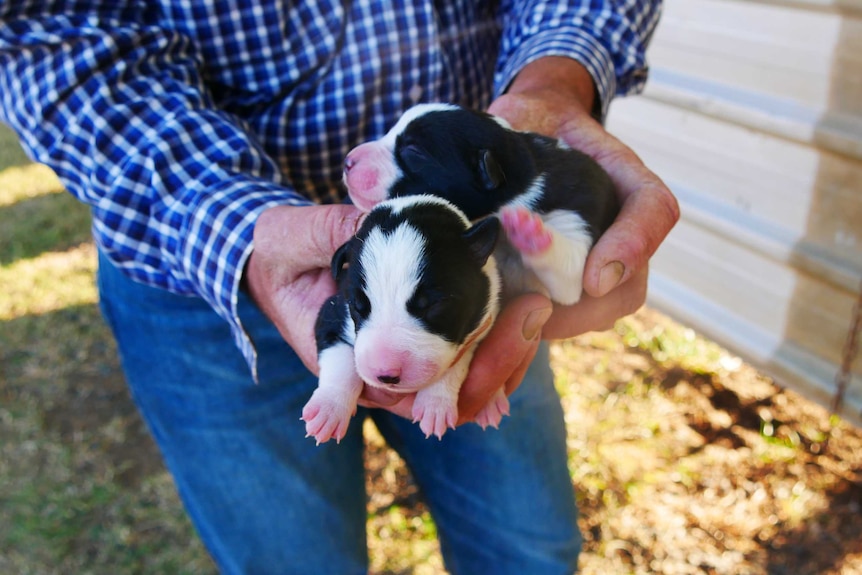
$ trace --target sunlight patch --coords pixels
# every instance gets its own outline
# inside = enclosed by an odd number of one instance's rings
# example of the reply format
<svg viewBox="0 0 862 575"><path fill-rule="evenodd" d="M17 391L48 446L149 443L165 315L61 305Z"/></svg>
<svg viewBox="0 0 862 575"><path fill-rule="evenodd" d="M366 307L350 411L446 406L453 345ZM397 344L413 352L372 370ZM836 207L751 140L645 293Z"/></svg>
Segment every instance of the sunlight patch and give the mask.
<svg viewBox="0 0 862 575"><path fill-rule="evenodd" d="M97 291L93 280L97 265L96 251L92 242L79 245L64 252L46 252L34 258L21 260L0 268L0 320L4 321L25 315L38 315L77 305L97 303Z"/></svg>
<svg viewBox="0 0 862 575"><path fill-rule="evenodd" d="M43 164L33 163L23 166L15 166L0 170L0 207L11 205L23 200L39 196L63 192L64 187L53 171Z"/></svg>

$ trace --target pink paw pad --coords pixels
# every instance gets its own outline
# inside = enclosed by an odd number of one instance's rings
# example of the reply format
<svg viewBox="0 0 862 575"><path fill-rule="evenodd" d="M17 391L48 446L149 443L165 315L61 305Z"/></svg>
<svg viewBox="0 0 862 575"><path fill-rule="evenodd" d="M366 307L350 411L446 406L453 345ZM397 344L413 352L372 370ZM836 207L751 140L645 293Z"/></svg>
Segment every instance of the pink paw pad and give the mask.
<svg viewBox="0 0 862 575"><path fill-rule="evenodd" d="M483 430L489 427L498 428L504 416L509 415L509 401L505 394L501 388L489 402L478 413L475 418L475 422L483 428Z"/></svg>
<svg viewBox="0 0 862 575"><path fill-rule="evenodd" d="M440 440L448 429L454 429L458 418L457 406L455 402L439 398L432 399L417 397L413 407L412 414L414 422L418 422L421 430L428 439L432 434Z"/></svg>
<svg viewBox="0 0 862 575"><path fill-rule="evenodd" d="M501 209L499 216L503 227L511 244L522 253L532 255L538 254L546 251L550 248L552 240L551 232L544 224L540 216L521 206L512 206Z"/></svg>
<svg viewBox="0 0 862 575"><path fill-rule="evenodd" d="M306 422L306 430L307 436L314 437L318 445L334 438L338 443L345 436L352 416L355 412L355 408L337 401L332 401L316 391L304 408L301 419Z"/></svg>

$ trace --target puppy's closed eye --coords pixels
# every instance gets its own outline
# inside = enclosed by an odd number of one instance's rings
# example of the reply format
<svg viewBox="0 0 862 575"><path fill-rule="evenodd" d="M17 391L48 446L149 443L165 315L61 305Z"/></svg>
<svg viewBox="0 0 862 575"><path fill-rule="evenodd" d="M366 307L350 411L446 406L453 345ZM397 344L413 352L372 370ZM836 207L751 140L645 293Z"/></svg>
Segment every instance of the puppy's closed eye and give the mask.
<svg viewBox="0 0 862 575"><path fill-rule="evenodd" d="M427 166L428 162L432 160L429 154L424 149L417 145L413 144L407 144L402 146L401 146L398 153L401 161L408 169L418 171Z"/></svg>
<svg viewBox="0 0 862 575"><path fill-rule="evenodd" d="M371 304L366 294L361 289L357 289L352 292L350 298L351 310L354 314L356 319L365 319L371 314Z"/></svg>
<svg viewBox="0 0 862 575"><path fill-rule="evenodd" d="M452 296L445 296L437 292L431 293L418 292L408 303L407 308L410 314L418 319L428 326L432 328L451 323L451 315L455 301Z"/></svg>

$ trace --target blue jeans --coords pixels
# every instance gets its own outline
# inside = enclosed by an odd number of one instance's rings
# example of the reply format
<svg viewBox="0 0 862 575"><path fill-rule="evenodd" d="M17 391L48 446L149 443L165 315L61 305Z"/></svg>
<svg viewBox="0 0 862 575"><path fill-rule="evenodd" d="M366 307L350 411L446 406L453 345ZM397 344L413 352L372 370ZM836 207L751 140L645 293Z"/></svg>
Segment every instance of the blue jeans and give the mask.
<svg viewBox="0 0 862 575"><path fill-rule="evenodd" d="M454 574L567 574L575 571L580 544L574 495L568 472L563 416L544 344L520 388L511 397L511 413L497 430L484 431L470 423L446 434L442 441L424 439L418 426L382 410L360 409L344 440L318 446L306 435L300 412L317 383L267 319L245 295L240 296L240 316L259 352L259 384L253 384L245 361L233 343L228 327L203 300L179 296L133 282L104 258L100 257L99 286L103 314L114 333L131 393L158 444L193 523L222 572L230 574L358 574L368 572L362 420L371 417L389 444L405 459L436 522L446 566Z"/></svg>

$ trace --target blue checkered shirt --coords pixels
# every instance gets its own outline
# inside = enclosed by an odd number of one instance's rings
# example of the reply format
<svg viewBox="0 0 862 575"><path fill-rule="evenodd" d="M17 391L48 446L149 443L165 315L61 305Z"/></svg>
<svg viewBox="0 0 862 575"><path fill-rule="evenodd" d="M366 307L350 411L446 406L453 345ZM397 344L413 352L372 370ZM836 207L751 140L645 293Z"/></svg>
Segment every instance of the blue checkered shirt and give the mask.
<svg viewBox="0 0 862 575"><path fill-rule="evenodd" d="M527 63L546 55L568 56L583 63L595 80L603 115L613 95L638 91L646 79L645 47L658 19L661 0L505 0L501 2L396 0L293 1L206 0L0 0L0 120L14 128L31 157L52 167L72 194L92 207L94 236L100 250L135 280L177 293L202 297L231 324L237 344L253 367L255 352L236 315L242 269L252 249L252 233L257 216L269 206L339 201L342 158L353 145L381 136L406 108L421 101L446 101L484 109Z"/></svg>

